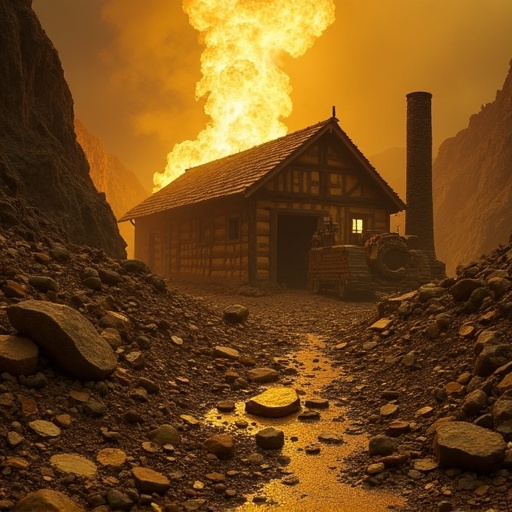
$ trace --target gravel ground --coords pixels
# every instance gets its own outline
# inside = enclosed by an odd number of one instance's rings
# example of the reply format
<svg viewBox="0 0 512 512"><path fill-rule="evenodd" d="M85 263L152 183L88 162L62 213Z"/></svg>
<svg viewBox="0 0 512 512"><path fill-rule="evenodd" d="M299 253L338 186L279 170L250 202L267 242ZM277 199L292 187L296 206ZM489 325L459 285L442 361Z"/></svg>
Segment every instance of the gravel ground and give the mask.
<svg viewBox="0 0 512 512"><path fill-rule="evenodd" d="M30 243L7 236L0 237L0 335L14 334L5 311L11 304L33 299L65 304L80 311L102 333L102 321L109 310L128 317L130 326L120 333L120 344L116 350L120 368L103 382L81 382L62 371L41 353L36 377L13 376L0 367L0 510L14 510L17 502L33 490L48 488L67 494L87 510L109 512L114 510L215 511L234 509L271 480L283 478L288 461L277 452L257 448L249 429L229 430L236 447L235 456L222 461L205 450L205 442L211 435L226 433L225 427L204 422L203 418L222 401L240 402L261 391L262 386L246 379L249 368L269 366L278 370L281 381L292 385L298 374L292 356L304 347L309 333L325 341L324 353L333 366L333 378L322 394L331 401L344 400L354 429L371 437L383 434L395 418L407 421L407 431L398 438L395 462L368 474L371 464L384 464L363 449L350 455L338 476L340 482L354 486L387 490L406 499L402 512L510 511L512 477L508 466L488 475L456 469L439 469L432 460L432 423L447 416L472 422L476 419L460 413L465 394L475 381L475 341L482 330L493 329L501 339L509 339L512 306L511 291L499 293L485 284L481 302L455 302L447 291L454 280L404 299L392 308L388 302L380 312L392 322L384 329L370 328L378 318L376 302L349 301L292 290L263 291L255 288L173 281L164 288L160 279L148 272L134 274L125 270L121 261L109 259L100 251L75 246L59 250L69 257L56 259L52 242ZM501 269L501 285L509 283L512 249L500 248L491 258L469 268L460 278L482 279L491 275L489 269ZM171 480L171 488L163 493L144 490L134 479L135 467L152 469ZM94 479L55 466L54 455L79 454L95 467ZM177 428L181 441L174 446L159 446L149 442L149 432L166 423ZM224 307L238 303L247 307L250 315L246 323L230 324L223 319ZM51 422L61 427L57 437L43 437L30 426L36 420ZM103 465L100 453L106 448L120 450L126 459L117 465ZM243 356L236 360L219 359L215 347L221 345L239 350ZM91 268L116 283L90 288ZM52 278L56 289L43 292L36 288L34 276ZM475 327L470 337L458 334L464 324ZM485 414L496 400L490 388ZM382 406L394 406L395 416L383 414Z"/></svg>
<svg viewBox="0 0 512 512"><path fill-rule="evenodd" d="M510 321L505 312L510 306L510 294L499 301L489 297L477 308L469 307L467 303L455 303L449 293L430 301L418 302L417 296L406 302L409 311L401 316L390 311L391 326L381 331L370 328L379 316L377 302L343 302L332 296L313 295L303 291L279 291L256 297L236 295L235 291L212 286L199 288L188 284L187 292L200 297L211 307L218 310L234 302L246 305L250 309L252 321L282 335L313 333L325 340L325 353L333 364L333 382L325 388L323 396L332 400L344 398L348 406L347 414L354 426L371 437L385 434L387 426L394 420L407 420L409 430L398 438L398 453L405 456L378 474L368 475L368 467L379 458L371 457L366 449L348 456L346 467L339 475L339 481L353 485L385 490L404 497L407 502L403 510L428 512L449 511L506 512L512 510L512 475L508 466L490 474L456 469L441 469L434 463L432 447L434 432L430 427L435 421L446 417L471 422L477 419L460 412L464 397L478 379L473 375L477 353L473 348L478 335L485 330L494 330L505 340L510 334ZM507 275L512 253L509 247L499 249L488 259L469 267L459 278L475 277L478 272L487 277L501 266L500 275ZM381 406L397 405L399 411L387 417L381 413ZM474 326L474 335L467 337L459 335L462 326ZM439 317L446 322L444 329L432 332L431 327ZM497 398L490 396L488 402L489 409ZM444 286L454 284L449 279ZM298 345L288 347L293 351Z"/></svg>

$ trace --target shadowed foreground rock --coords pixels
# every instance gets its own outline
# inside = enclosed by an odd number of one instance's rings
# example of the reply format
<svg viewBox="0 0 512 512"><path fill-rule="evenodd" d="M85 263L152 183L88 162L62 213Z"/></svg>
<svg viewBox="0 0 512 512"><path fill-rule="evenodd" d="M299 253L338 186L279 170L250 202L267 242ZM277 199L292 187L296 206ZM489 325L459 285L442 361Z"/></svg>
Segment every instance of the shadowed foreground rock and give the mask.
<svg viewBox="0 0 512 512"><path fill-rule="evenodd" d="M457 421L453 421L440 426L434 439L434 452L438 461L441 466L459 468L480 471L491 471L499 468L504 459L506 444L501 435L497 433L470 423Z"/></svg>
<svg viewBox="0 0 512 512"><path fill-rule="evenodd" d="M42 489L28 495L24 499L20 500L14 510L14 512L85 512L85 509L78 505L64 494L63 493L48 489Z"/></svg>
<svg viewBox="0 0 512 512"><path fill-rule="evenodd" d="M0 335L0 373L4 372L8 372L12 375L18 376L23 375L31 375L37 372L38 358L39 352L37 346L29 339L17 336L9 335L8 336Z"/></svg>
<svg viewBox="0 0 512 512"><path fill-rule="evenodd" d="M78 379L91 380L99 380L103 379L114 371L117 365L117 359L111 347L97 332L92 324L77 311L67 306L40 301L29 300L18 303L7 308L7 315L12 325L22 334L32 340L67 373Z"/></svg>

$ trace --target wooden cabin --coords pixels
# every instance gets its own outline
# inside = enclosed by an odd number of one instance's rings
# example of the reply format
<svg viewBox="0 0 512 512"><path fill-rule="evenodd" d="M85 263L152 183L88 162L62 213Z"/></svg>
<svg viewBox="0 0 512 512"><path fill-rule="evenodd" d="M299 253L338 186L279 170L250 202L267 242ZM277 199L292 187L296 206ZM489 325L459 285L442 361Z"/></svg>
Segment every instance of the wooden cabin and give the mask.
<svg viewBox="0 0 512 512"><path fill-rule="evenodd" d="M135 226L135 258L146 262L154 272L165 277L181 275L209 277L238 282L281 284L291 287L304 287L306 283L309 250L313 236L325 218L330 217L338 226L335 244L360 244L366 230L389 231L390 215L405 209L405 205L338 125L337 119L333 117L322 122L236 154L192 168L125 214L119 221L132 221Z"/></svg>

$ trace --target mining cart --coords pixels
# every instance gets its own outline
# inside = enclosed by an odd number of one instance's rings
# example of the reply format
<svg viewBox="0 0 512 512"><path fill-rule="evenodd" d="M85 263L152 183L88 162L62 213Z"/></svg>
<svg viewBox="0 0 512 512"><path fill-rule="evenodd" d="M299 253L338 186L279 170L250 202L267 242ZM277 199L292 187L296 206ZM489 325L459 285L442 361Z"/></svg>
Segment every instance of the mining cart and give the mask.
<svg viewBox="0 0 512 512"><path fill-rule="evenodd" d="M413 290L426 283L444 277L444 265L430 256L424 251L417 248L417 237L404 237L396 233L379 233L369 235L362 245L330 245L333 241L332 233L315 236L313 240L314 247L309 252L308 288L315 293L326 291L334 291L342 298L353 296L372 295L376 292L388 293Z"/></svg>

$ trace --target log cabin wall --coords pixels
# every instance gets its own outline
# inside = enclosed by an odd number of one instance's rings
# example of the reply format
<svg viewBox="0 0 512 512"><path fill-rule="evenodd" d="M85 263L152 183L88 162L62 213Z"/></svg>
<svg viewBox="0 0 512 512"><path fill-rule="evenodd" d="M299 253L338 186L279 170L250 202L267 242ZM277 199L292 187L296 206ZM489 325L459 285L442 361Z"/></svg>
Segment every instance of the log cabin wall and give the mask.
<svg viewBox="0 0 512 512"><path fill-rule="evenodd" d="M231 278L240 281L248 281L249 253L249 228L247 206L243 200L226 200L213 204L183 208L172 211L137 219L136 258L147 262L153 272L166 277L181 274L206 277Z"/></svg>

